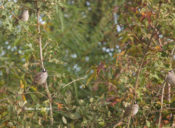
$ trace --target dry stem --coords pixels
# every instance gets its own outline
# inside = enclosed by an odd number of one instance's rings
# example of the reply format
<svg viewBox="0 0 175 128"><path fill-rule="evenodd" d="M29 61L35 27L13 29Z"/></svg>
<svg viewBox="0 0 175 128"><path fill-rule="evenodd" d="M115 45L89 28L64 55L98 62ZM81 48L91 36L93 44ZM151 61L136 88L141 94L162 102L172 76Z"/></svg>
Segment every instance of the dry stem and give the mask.
<svg viewBox="0 0 175 128"><path fill-rule="evenodd" d="M37 13L37 28L39 36L38 40L40 48L40 58L42 70L43 68L45 71L45 68L43 62L42 46L42 44L41 33L39 20L40 16L40 11L38 7L38 1L36 1ZM49 101L50 109L50 122L52 126L54 121L53 114L52 99L47 83L47 81L45 84L45 87Z"/></svg>
<svg viewBox="0 0 175 128"><path fill-rule="evenodd" d="M162 90L161 101L161 107L160 111L159 116L158 128L161 128L161 124L160 126L162 117L163 105L164 94L164 90L165 88L166 82L164 82Z"/></svg>

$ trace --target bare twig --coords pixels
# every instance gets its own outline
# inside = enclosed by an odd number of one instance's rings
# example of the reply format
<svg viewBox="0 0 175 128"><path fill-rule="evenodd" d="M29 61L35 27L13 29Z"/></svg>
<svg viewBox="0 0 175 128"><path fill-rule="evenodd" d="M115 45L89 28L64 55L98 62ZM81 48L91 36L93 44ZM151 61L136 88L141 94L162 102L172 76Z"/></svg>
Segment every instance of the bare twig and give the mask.
<svg viewBox="0 0 175 128"><path fill-rule="evenodd" d="M161 125L160 127L162 116L163 106L164 92L165 87L166 83L167 82L164 82L162 90L161 101L161 106L159 116L158 128L161 128ZM166 80L165 79L165 81L166 81Z"/></svg>
<svg viewBox="0 0 175 128"><path fill-rule="evenodd" d="M5 101L9 100L7 99L9 98L3 98L5 99L1 99L0 102Z"/></svg>
<svg viewBox="0 0 175 128"><path fill-rule="evenodd" d="M49 43L47 41L43 48L43 50L46 48Z"/></svg>
<svg viewBox="0 0 175 128"><path fill-rule="evenodd" d="M42 69L46 69L44 67L43 60L42 47L41 34L40 25L39 21L40 15L40 11L38 7L37 12L37 27L39 36L38 40L40 48L40 58ZM36 1L36 3L37 3L37 2Z"/></svg>
<svg viewBox="0 0 175 128"><path fill-rule="evenodd" d="M170 107L171 99L171 86L168 82L168 104L169 102L168 106ZM171 59L171 62L170 65L172 69L173 58L175 47L175 45L172 50L170 55ZM173 119L173 115L171 111L170 116L170 120ZM172 126L174 123L174 121L172 121Z"/></svg>
<svg viewBox="0 0 175 128"><path fill-rule="evenodd" d="M45 86L45 88L49 99L50 113L50 118L51 124L52 126L54 121L53 114L53 110L52 103L52 99L48 86L46 81Z"/></svg>
<svg viewBox="0 0 175 128"><path fill-rule="evenodd" d="M129 116L128 123L128 124L127 128L131 128L130 127L131 116Z"/></svg>
<svg viewBox="0 0 175 128"><path fill-rule="evenodd" d="M175 52L175 46L172 50L171 55L173 59L174 50Z"/></svg>
<svg viewBox="0 0 175 128"><path fill-rule="evenodd" d="M77 81L85 79L87 77L83 77L76 79L65 85L62 87L64 88Z"/></svg>
<svg viewBox="0 0 175 128"><path fill-rule="evenodd" d="M123 123L123 121L121 121L119 122L113 126L113 128L117 128L117 127L122 125Z"/></svg>
<svg viewBox="0 0 175 128"><path fill-rule="evenodd" d="M47 96L39 92L26 92L22 94L39 94L45 97L47 97Z"/></svg>
<svg viewBox="0 0 175 128"><path fill-rule="evenodd" d="M40 11L38 7L38 1L36 1L37 13L37 28L39 36L38 40L40 48L40 58L42 70L43 68L45 71L45 68L43 62L42 46L41 33L39 20L40 16ZM47 83L47 81L45 84L45 88L48 96L50 108L50 122L52 126L54 121L53 114L52 99Z"/></svg>
<svg viewBox="0 0 175 128"><path fill-rule="evenodd" d="M172 102L171 101L171 86L168 82L168 86L166 87L168 87L167 92L168 92L167 97L168 103ZM169 106L171 104L167 105Z"/></svg>

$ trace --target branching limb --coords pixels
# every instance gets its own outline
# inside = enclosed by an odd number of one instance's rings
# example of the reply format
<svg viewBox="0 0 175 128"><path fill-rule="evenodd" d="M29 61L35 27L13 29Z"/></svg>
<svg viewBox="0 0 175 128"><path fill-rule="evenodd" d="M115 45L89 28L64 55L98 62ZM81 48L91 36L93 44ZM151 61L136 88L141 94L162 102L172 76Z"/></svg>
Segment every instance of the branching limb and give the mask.
<svg viewBox="0 0 175 128"><path fill-rule="evenodd" d="M135 99L136 101L137 97L136 91L138 87L140 73L142 69L144 63L147 53L149 50L149 48L151 44L153 38L156 31L157 25L158 27L158 21L155 25L155 28L151 27L153 28L152 34L151 32L151 37L148 39L146 51L145 49L143 57L139 66L139 68L137 72L135 86L134 92L135 94ZM161 3L159 3L159 8L157 18L159 18L160 13Z"/></svg>

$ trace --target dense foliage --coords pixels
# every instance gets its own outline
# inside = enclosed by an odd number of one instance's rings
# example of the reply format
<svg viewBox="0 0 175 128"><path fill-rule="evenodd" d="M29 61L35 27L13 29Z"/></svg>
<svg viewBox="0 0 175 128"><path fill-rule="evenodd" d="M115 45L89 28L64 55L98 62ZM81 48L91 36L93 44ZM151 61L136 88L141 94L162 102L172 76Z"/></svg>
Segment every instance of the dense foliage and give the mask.
<svg viewBox="0 0 175 128"><path fill-rule="evenodd" d="M47 82L52 98L53 112L54 122L53 127L82 128L100 128L105 127L110 128L121 119L124 108L129 104L136 100L140 107L139 111L129 125L141 128L153 128L158 125L160 106L161 108L161 91L165 77L168 71L175 68L174 64L175 18L175 2L172 0L61 0L2 0L0 3L0 99L0 127L29 127L33 128L42 127L51 127L49 111L49 100L44 87L33 84L33 75L41 70L40 57L40 50L38 41L38 37L41 35L43 50L44 64L49 76ZM173 122L170 113L173 113L174 101L173 86L171 92L171 102L166 99L167 92L167 85L165 91L165 97L163 107L161 126L169 127ZM16 25L15 21L23 8L28 8L30 16L28 22L19 21ZM37 7L40 11L40 21L41 33L39 34L37 28ZM127 126L126 122L119 127Z"/></svg>

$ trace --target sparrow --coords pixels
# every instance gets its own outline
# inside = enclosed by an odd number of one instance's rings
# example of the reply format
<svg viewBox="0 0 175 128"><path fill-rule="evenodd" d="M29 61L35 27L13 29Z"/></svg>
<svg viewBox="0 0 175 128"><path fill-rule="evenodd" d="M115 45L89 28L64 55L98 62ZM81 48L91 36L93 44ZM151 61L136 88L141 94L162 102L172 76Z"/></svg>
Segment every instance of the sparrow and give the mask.
<svg viewBox="0 0 175 128"><path fill-rule="evenodd" d="M174 85L175 87L175 75L173 71L174 70L169 71L166 79L166 80L170 85Z"/></svg>
<svg viewBox="0 0 175 128"><path fill-rule="evenodd" d="M26 9L24 9L21 14L17 19L15 22L15 24L17 24L19 20L26 22L28 21L29 17L29 11Z"/></svg>
<svg viewBox="0 0 175 128"><path fill-rule="evenodd" d="M23 10L19 18L20 20L24 21L28 21L29 17L29 12L26 8L25 10Z"/></svg>
<svg viewBox="0 0 175 128"><path fill-rule="evenodd" d="M130 105L131 106L126 107L123 117L118 123L113 126L113 128L115 128L123 124L124 121L127 117L128 119L136 115L139 109L139 106L135 101L134 104Z"/></svg>
<svg viewBox="0 0 175 128"><path fill-rule="evenodd" d="M136 115L139 109L139 105L135 102L135 103L127 107L126 106L125 112L123 118L130 117L132 117Z"/></svg>
<svg viewBox="0 0 175 128"><path fill-rule="evenodd" d="M44 84L47 80L48 74L46 70L45 69L41 72L39 72L35 75L34 79L34 83L40 85Z"/></svg>

